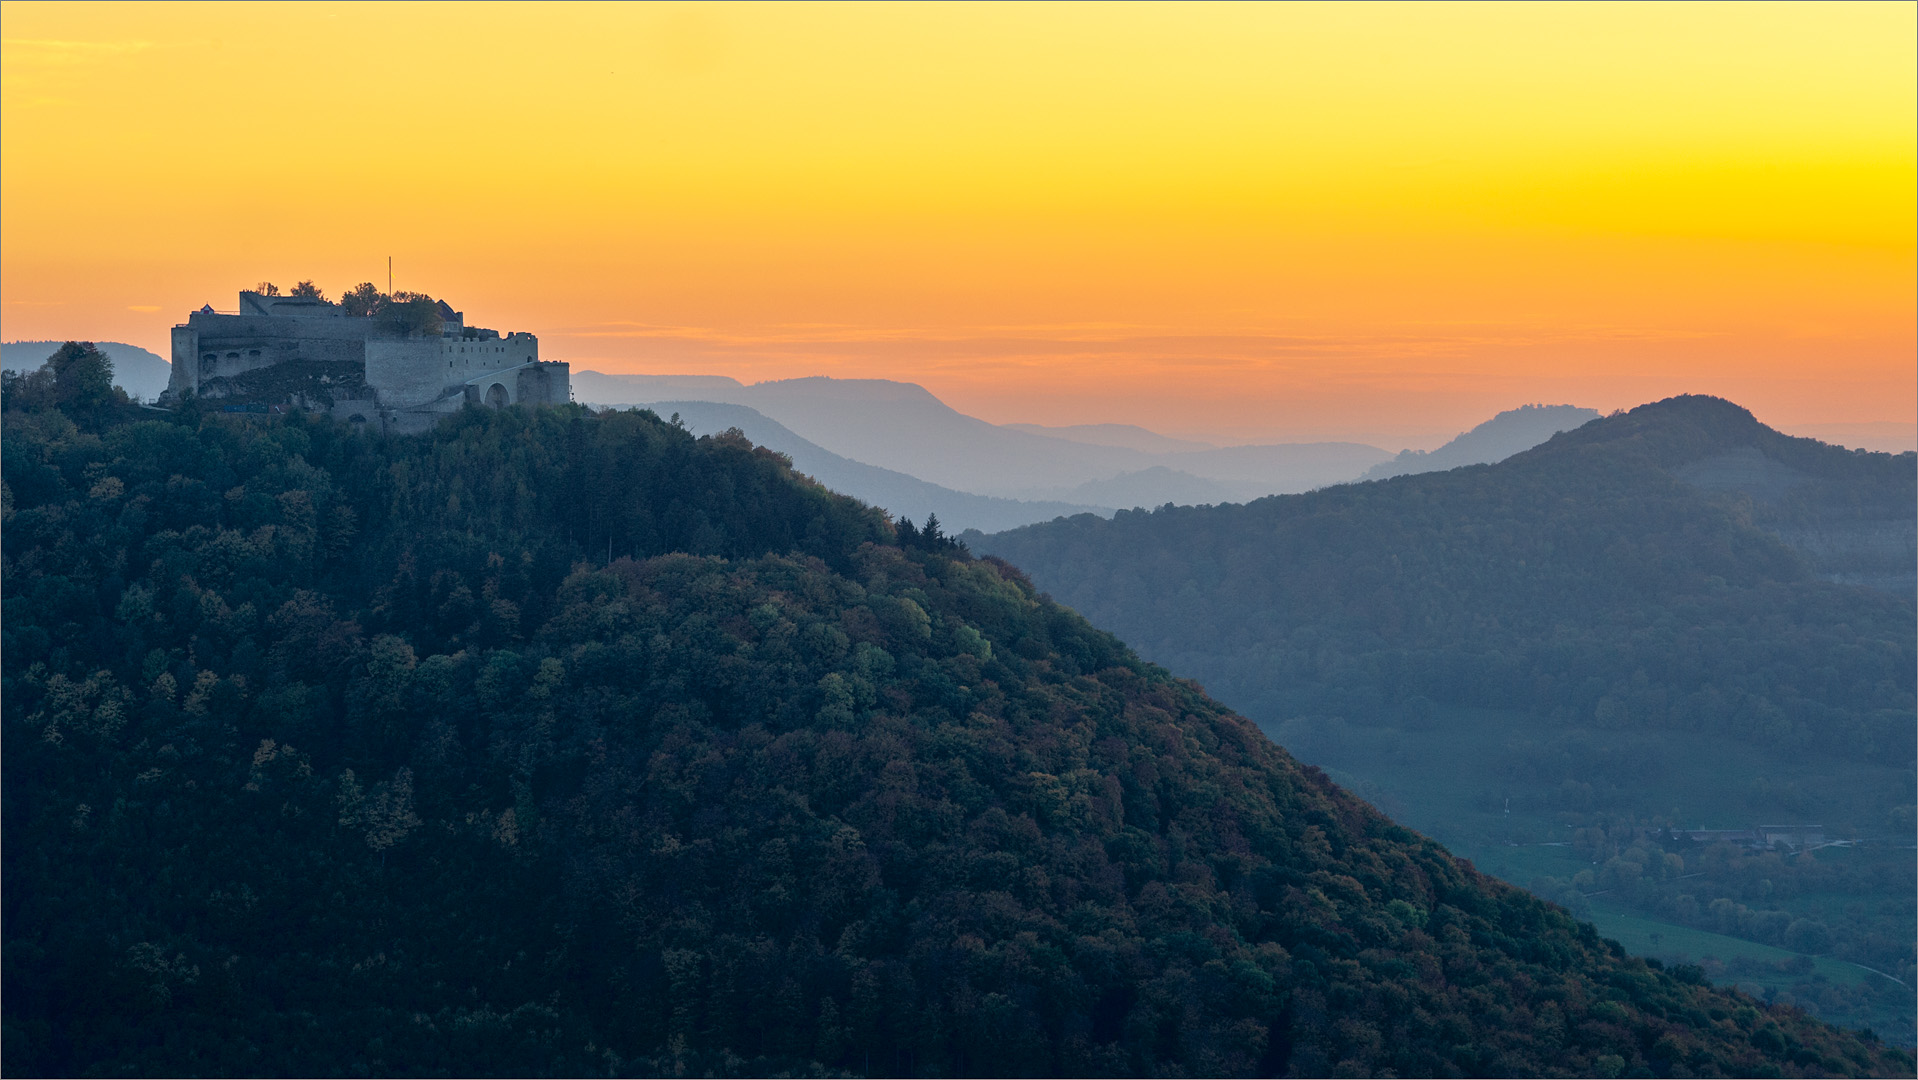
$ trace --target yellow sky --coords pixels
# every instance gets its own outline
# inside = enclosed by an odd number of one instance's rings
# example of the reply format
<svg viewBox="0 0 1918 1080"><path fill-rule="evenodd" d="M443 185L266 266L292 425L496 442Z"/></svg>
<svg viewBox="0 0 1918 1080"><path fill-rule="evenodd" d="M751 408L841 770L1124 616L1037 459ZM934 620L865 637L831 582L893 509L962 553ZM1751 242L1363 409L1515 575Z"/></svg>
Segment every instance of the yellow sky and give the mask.
<svg viewBox="0 0 1918 1080"><path fill-rule="evenodd" d="M166 328L205 301L227 308L237 287L312 276L331 294L398 264L397 285L446 297L481 324L540 333L545 355L601 370L891 377L921 382L960 407L997 421L1133 421L1164 430L1275 436L1453 431L1521 401L1568 401L1609 409L1684 390L1730 395L1777 424L1913 420L1918 408L1914 202L1918 200L1918 5L697 6L111 5L0 4L0 334L11 339L95 337L165 349Z"/></svg>

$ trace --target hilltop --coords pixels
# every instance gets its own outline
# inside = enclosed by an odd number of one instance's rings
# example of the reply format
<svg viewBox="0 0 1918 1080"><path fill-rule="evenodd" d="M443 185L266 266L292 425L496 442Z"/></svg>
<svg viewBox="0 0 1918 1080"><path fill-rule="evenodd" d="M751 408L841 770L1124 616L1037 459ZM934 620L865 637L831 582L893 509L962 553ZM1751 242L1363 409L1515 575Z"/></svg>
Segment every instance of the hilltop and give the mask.
<svg viewBox="0 0 1918 1080"><path fill-rule="evenodd" d="M1805 965L1800 977L1765 976L1823 1011L1912 1037L1913 927L1910 844L1918 638L1912 570L1918 563L1918 456L1860 453L1774 432L1729 401L1677 397L1589 423L1504 461L1228 506L1074 518L967 541L1023 567L1039 586L1164 665L1196 678L1293 750L1485 866L1637 935L1634 947L1727 961L1750 955ZM1759 823L1820 826L1837 845L1811 857L1657 841L1657 828L1749 828ZM1812 978L1813 954L1865 966L1821 968Z"/></svg>
<svg viewBox="0 0 1918 1080"><path fill-rule="evenodd" d="M1520 692L1497 674L1511 664L1545 663L1545 642L1566 635L1631 635L1636 610L1687 598L1729 618L1739 600L1780 590L1858 617L1896 642L1913 606L1896 571L1918 560L1914 455L1868 454L1780 435L1729 402L1695 398L1666 401L1587 425L1503 462L1209 508L1169 508L1105 520L1085 515L977 539L976 543L1015 562L1063 599L1159 655L1214 682L1229 656L1285 641L1302 625L1319 633L1360 634L1365 654L1439 649L1416 668L1392 673L1311 663L1266 690L1289 703L1273 710L1307 707L1319 687L1363 681L1391 687L1381 705L1422 693L1490 703ZM1659 645L1633 643L1617 662L1660 672ZM1877 685L1875 660L1870 673L1785 693L1850 694L1844 684ZM1578 679L1561 670L1550 673L1549 701ZM1889 590L1866 593L1827 585L1864 578ZM1599 696L1572 695L1589 717ZM1232 696L1245 701L1250 686L1231 678ZM1885 707L1908 708L1909 699L1893 692ZM1736 617L1766 619L1762 606Z"/></svg>
<svg viewBox="0 0 1918 1080"><path fill-rule="evenodd" d="M1373 466L1360 479L1375 480L1393 476L1446 470L1468 465L1495 463L1546 441L1557 433L1573 429L1599 417L1598 411L1567 405L1525 405L1499 414L1428 453L1411 450L1403 451L1393 460Z"/></svg>
<svg viewBox="0 0 1918 1080"><path fill-rule="evenodd" d="M5 605L5 1054L9 1073L490 1073L1289 1074L1908 1073L1910 1056L1625 955L1556 907L1484 877L1296 762L1252 725L1037 592L1019 573L805 482L777 455L734 435L697 438L647 412L468 408L421 436L370 440L326 419L15 411L4 422Z"/></svg>

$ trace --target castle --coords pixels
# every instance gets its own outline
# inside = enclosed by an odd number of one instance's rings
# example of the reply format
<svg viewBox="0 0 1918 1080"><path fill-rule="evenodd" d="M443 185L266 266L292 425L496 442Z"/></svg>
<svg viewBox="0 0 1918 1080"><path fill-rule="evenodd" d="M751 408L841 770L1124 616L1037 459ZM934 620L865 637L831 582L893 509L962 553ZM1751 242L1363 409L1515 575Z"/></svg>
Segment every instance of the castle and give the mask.
<svg viewBox="0 0 1918 1080"><path fill-rule="evenodd" d="M512 404L555 404L570 401L570 373L567 363L539 360L537 336L465 326L464 315L442 301L432 301L432 316L409 320L349 314L342 306L319 298L241 291L238 312L217 312L207 305L172 330L172 373L161 403L175 403L190 394L235 411L279 411L292 408L326 412L348 422L378 424L381 430L402 433L424 430L468 402L494 407Z"/></svg>

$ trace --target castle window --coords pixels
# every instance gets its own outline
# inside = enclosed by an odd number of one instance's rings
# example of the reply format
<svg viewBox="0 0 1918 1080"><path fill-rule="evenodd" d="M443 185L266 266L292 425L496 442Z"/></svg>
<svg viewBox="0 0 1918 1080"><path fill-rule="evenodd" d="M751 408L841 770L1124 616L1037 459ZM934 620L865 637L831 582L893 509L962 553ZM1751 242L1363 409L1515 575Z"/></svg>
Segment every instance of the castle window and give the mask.
<svg viewBox="0 0 1918 1080"><path fill-rule="evenodd" d="M217 359L217 353L210 352L203 354L203 360L212 361Z"/></svg>
<svg viewBox="0 0 1918 1080"><path fill-rule="evenodd" d="M239 357L239 353L236 351L226 353L228 358L236 359Z"/></svg>
<svg viewBox="0 0 1918 1080"><path fill-rule="evenodd" d="M262 354L259 349L253 349L249 351L249 355L256 357Z"/></svg>

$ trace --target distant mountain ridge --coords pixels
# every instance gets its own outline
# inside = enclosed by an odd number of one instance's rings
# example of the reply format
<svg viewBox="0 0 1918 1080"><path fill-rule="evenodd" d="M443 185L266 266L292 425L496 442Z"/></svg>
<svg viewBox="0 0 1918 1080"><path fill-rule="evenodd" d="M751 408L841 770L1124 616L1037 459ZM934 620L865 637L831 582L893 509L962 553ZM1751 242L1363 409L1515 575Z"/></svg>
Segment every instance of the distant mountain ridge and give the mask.
<svg viewBox="0 0 1918 1080"><path fill-rule="evenodd" d="M149 402L155 400L165 389L171 374L171 362L148 350L126 343L103 341L93 343L114 362L114 382L131 394ZM38 369L65 341L17 341L0 343L0 368L23 373Z"/></svg>
<svg viewBox="0 0 1918 1080"><path fill-rule="evenodd" d="M1797 437L1814 438L1831 444L1877 452L1898 453L1918 449L1918 423L1892 421L1867 421L1780 425L1780 430Z"/></svg>
<svg viewBox="0 0 1918 1080"><path fill-rule="evenodd" d="M1367 467L1386 457L1386 451L1364 444L1345 442L1318 442L1239 445L1181 454L1164 459L1167 464L1231 487L1239 502L1280 494L1293 494L1357 479ZM1284 477L1284 486L1272 484L1269 477Z"/></svg>
<svg viewBox="0 0 1918 1080"><path fill-rule="evenodd" d="M796 471L807 474L833 490L886 510L896 519L903 517L920 523L935 513L950 532L972 529L990 531L1087 512L1110 515L1112 510L1098 503L1034 502L991 497L945 488L894 470L854 461L821 448L750 407L701 401L664 401L648 406L663 417L678 416L688 431L698 435L713 435L735 427L757 444L788 455Z"/></svg>
<svg viewBox="0 0 1918 1080"><path fill-rule="evenodd" d="M1025 423L1000 424L1005 428L1081 442L1091 445L1128 448L1148 453L1170 453L1216 449L1216 444L1194 440L1169 437L1139 426L1130 424L1110 423L1053 426Z"/></svg>
<svg viewBox="0 0 1918 1080"><path fill-rule="evenodd" d="M1566 432L1500 463L1265 499L1245 505L1120 514L1108 522L1085 516L972 539L976 548L1014 560L1043 586L1160 660L1189 671L1260 716L1313 707L1307 688L1326 679L1358 679L1360 669L1281 680L1258 643L1292 624L1322 618L1358 629L1375 617L1391 648L1490 649L1540 614L1505 611L1532 587L1577 606L1580 626L1598 618L1592 605L1670 601L1709 579L1870 584L1892 603L1912 607L1918 541L1918 456L1857 452L1778 434L1729 401L1692 397L1659 402ZM1408 675L1378 676L1395 696L1439 695ZM1346 564L1362 555L1385 563L1362 570ZM1451 667L1466 671L1486 658L1460 658ZM1520 637L1509 647L1544 648Z"/></svg>
<svg viewBox="0 0 1918 1080"><path fill-rule="evenodd" d="M1097 504L1128 508L1153 507L1168 504L1207 504L1237 501L1234 491L1226 485L1163 465L1156 465L1145 469L1122 474L1107 480L1087 481L1066 491L1066 496Z"/></svg>
<svg viewBox="0 0 1918 1080"><path fill-rule="evenodd" d="M1559 432L1576 428L1601 416L1596 410L1568 405L1526 405L1501 413L1430 452L1405 450L1392 460L1375 466L1365 472L1360 479L1377 480L1393 476L1438 471L1469 465L1494 463L1540 444Z"/></svg>
<svg viewBox="0 0 1918 1080"><path fill-rule="evenodd" d="M958 412L919 385L885 380L808 377L733 387L715 384L702 396L719 403L750 406L808 441L852 460L889 467L944 487L1009 498L1027 498L1038 492L1054 493L1088 480L1101 479L1154 464L1148 455L1122 448L1104 447L1003 428ZM660 400L687 400L684 390L662 395L661 390L680 385L685 377L609 376L594 372L573 377L578 400L608 404L646 404Z"/></svg>
<svg viewBox="0 0 1918 1080"><path fill-rule="evenodd" d="M1083 425L1059 430L1030 425L997 425L957 412L921 386L884 380L847 380L817 377L742 385L734 380L707 376L617 376L588 371L572 376L578 401L610 405L639 405L695 399L750 407L808 442L847 459L894 470L951 490L1026 501L1139 506L1240 501L1348 481L1390 457L1383 449L1351 443L1314 443L1214 448L1188 440L1174 440L1132 425Z"/></svg>
<svg viewBox="0 0 1918 1080"><path fill-rule="evenodd" d="M582 401L605 404L631 404L638 400L701 400L725 402L730 395L744 390L745 384L731 377L704 375L613 375L591 370L572 373L571 379L575 396Z"/></svg>

